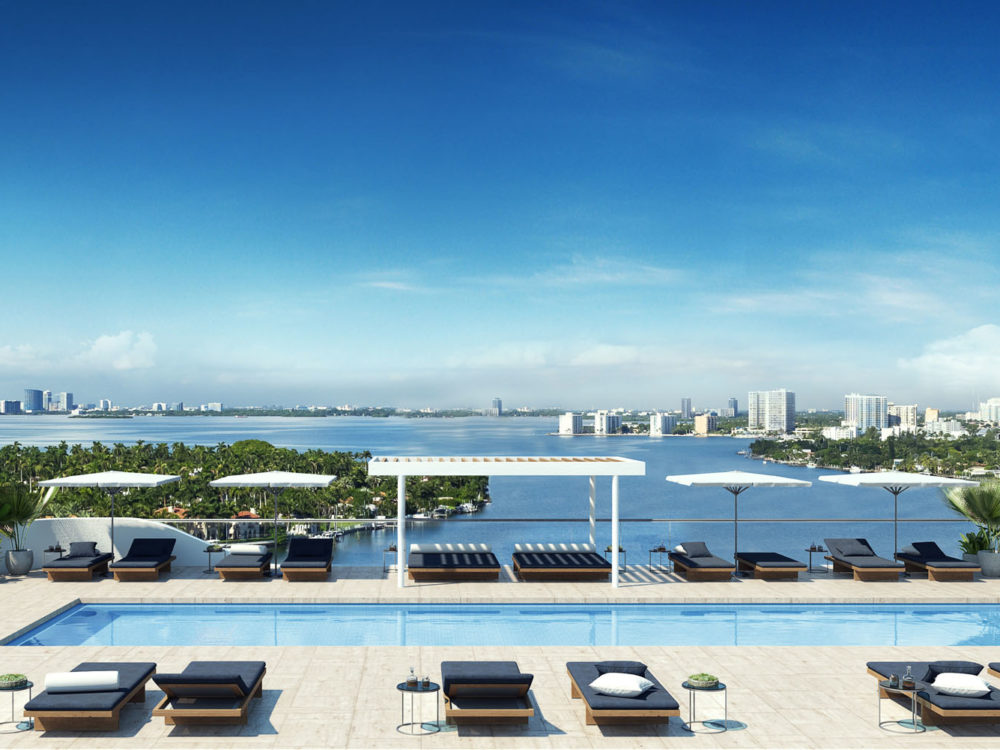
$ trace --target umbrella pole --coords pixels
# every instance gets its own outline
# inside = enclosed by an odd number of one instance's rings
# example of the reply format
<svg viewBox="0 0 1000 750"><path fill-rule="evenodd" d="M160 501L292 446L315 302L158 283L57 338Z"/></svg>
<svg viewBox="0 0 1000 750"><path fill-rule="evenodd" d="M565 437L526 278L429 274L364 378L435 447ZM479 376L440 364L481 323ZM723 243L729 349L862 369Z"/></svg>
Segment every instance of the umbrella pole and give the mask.
<svg viewBox="0 0 1000 750"><path fill-rule="evenodd" d="M737 567L734 567L733 574L733 579L738 577L737 571L738 565L736 560L736 556L738 552L738 497L747 487L727 487L726 489L732 493L734 504L734 563Z"/></svg>
<svg viewBox="0 0 1000 750"><path fill-rule="evenodd" d="M273 574L277 576L278 570L278 561L277 557L278 553L278 497L281 491L272 489L271 491L273 506L274 504L274 543Z"/></svg>
<svg viewBox="0 0 1000 750"><path fill-rule="evenodd" d="M114 509L116 489L112 488L109 488L110 504L110 532L112 563L115 558L115 545L114 541L115 535L114 523L115 517L115 507Z"/></svg>

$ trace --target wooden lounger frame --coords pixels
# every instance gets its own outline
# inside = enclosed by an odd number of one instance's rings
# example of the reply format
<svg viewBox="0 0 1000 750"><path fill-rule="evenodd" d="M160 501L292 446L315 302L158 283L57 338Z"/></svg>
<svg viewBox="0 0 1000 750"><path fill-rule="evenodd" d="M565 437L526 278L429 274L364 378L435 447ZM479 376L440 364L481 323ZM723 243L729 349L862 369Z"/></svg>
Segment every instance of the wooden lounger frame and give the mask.
<svg viewBox="0 0 1000 750"><path fill-rule="evenodd" d="M264 671L248 694L244 696L239 685L234 683L188 684L178 683L174 685L159 686L165 695L152 711L152 716L162 716L166 725L242 724L246 724L247 716L252 699L262 698ZM216 689L229 688L235 698L243 697L243 700L237 708L201 708L196 705L197 699L189 696L178 696L171 691L174 687L195 688L210 687ZM183 700L192 698L193 703L190 708L180 708L170 707L171 700Z"/></svg>
<svg viewBox="0 0 1000 750"><path fill-rule="evenodd" d="M286 581L323 581L328 578L332 568L332 563L328 563L324 568L287 568L281 566L282 577Z"/></svg>
<svg viewBox="0 0 1000 750"><path fill-rule="evenodd" d="M823 558L832 563L832 569L834 573L853 573L853 577L855 581L896 581L905 568L875 568L854 566L845 562L828 555Z"/></svg>
<svg viewBox="0 0 1000 750"><path fill-rule="evenodd" d="M602 581L607 580L611 573L611 568L598 568L540 567L522 568L517 561L513 559L513 569L516 576L522 580L557 580Z"/></svg>
<svg viewBox="0 0 1000 750"><path fill-rule="evenodd" d="M680 708L674 709L592 709L579 688L571 672L567 671L570 679L571 689L571 698L584 700L586 718L585 723L589 725L624 723L666 723L670 717L680 716Z"/></svg>
<svg viewBox="0 0 1000 750"><path fill-rule="evenodd" d="M930 563L919 562L897 557L897 559L904 564L904 572L909 573L926 573L930 581L973 581L975 573L982 571L980 566L971 564L967 567L937 567Z"/></svg>
<svg viewBox="0 0 1000 750"><path fill-rule="evenodd" d="M445 711L445 718L448 723L457 723L463 721L486 723L510 721L526 721L534 716L534 708L527 695L530 685L509 685L486 682L453 684L449 688L449 694L444 695ZM498 705L461 707L462 698L493 702ZM489 696L481 695L485 691L495 690L500 691L505 689L509 691L508 695Z"/></svg>
<svg viewBox="0 0 1000 750"><path fill-rule="evenodd" d="M735 567L697 567L689 566L678 560L671 558L674 567L674 571L689 581L695 582L708 581L727 581L731 579L735 571Z"/></svg>
<svg viewBox="0 0 1000 750"><path fill-rule="evenodd" d="M806 572L807 566L803 564L790 564L782 567L770 566L759 566L737 556L736 561L738 572L750 572L754 578L764 580L797 580L799 573Z"/></svg>
<svg viewBox="0 0 1000 750"><path fill-rule="evenodd" d="M119 728L120 714L123 707L129 703L145 703L145 684L153 675L152 671L148 677L133 689L111 710L25 710L23 715L34 719L34 730L39 731L59 731L63 730L86 731L115 731Z"/></svg>
<svg viewBox="0 0 1000 750"><path fill-rule="evenodd" d="M132 568L112 568L115 581L153 581L157 580L162 572L170 572L172 563L177 558L171 555L167 560L152 567Z"/></svg>
<svg viewBox="0 0 1000 750"><path fill-rule="evenodd" d="M492 567L453 568L449 567L408 567L408 577L414 581L478 580L496 580L500 574L500 566Z"/></svg>
<svg viewBox="0 0 1000 750"><path fill-rule="evenodd" d="M215 569L219 574L220 580L245 580L268 577L268 573L273 561L269 559L259 566L253 567L242 566L232 567L221 567L216 564Z"/></svg>
<svg viewBox="0 0 1000 750"><path fill-rule="evenodd" d="M959 723L963 721L976 721L991 720L1000 721L1000 709L945 709L935 706L918 694L914 694L913 698L920 707L920 714L922 723L928 726L951 723ZM889 694L880 686L876 685L877 691L880 698L896 698L899 694ZM867 672L879 681L888 679L869 667ZM995 674L999 674L990 670Z"/></svg>
<svg viewBox="0 0 1000 750"><path fill-rule="evenodd" d="M43 567L43 572L45 572L49 581L86 581L90 580L95 576L106 576L108 573L108 566L111 560L106 558L104 561L90 565L86 567Z"/></svg>

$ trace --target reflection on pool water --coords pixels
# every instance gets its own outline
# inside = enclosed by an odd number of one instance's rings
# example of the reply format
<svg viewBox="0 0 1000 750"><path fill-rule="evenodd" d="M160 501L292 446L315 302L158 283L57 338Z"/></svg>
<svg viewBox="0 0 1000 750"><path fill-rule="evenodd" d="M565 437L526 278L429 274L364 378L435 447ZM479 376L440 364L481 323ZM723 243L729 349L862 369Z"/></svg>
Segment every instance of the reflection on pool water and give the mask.
<svg viewBox="0 0 1000 750"><path fill-rule="evenodd" d="M394 645L525 646L678 645L859 646L863 645L968 646L1000 646L1000 604L614 604L219 604L82 604L56 616L7 645L91 645L114 646L151 645L325 646Z"/></svg>

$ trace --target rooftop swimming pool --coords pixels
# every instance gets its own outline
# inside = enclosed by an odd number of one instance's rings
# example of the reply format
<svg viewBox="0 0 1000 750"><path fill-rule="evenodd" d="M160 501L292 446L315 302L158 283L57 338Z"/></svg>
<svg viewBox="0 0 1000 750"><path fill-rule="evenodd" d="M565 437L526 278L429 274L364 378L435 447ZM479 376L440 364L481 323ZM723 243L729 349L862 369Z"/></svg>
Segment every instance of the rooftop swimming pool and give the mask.
<svg viewBox="0 0 1000 750"><path fill-rule="evenodd" d="M602 605L572 604L81 604L56 616L6 645L35 646L237 645L242 646L501 646L505 645L546 646L665 645L848 646L873 645L1000 646L1000 604L628 604Z"/></svg>

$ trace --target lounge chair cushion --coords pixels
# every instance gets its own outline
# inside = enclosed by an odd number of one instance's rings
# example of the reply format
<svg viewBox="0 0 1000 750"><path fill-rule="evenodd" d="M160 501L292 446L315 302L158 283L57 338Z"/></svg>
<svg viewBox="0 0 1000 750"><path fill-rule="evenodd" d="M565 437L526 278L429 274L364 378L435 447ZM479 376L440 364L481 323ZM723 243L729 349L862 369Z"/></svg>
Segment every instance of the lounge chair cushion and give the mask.
<svg viewBox="0 0 1000 750"><path fill-rule="evenodd" d="M69 556L78 557L94 557L98 555L97 548L97 542L86 541L84 542L71 542L69 546Z"/></svg>
<svg viewBox="0 0 1000 750"><path fill-rule="evenodd" d="M410 553L435 553L454 552L487 553L492 552L492 548L489 544L477 543L450 543L418 544L414 543L410 545Z"/></svg>
<svg viewBox="0 0 1000 750"><path fill-rule="evenodd" d="M286 559L280 563L283 568L312 569L324 569L330 565L330 560L322 559Z"/></svg>
<svg viewBox="0 0 1000 750"><path fill-rule="evenodd" d="M990 689L990 685L976 675L960 673L942 673L937 675L930 687L946 695L965 697L979 697L987 695Z"/></svg>
<svg viewBox="0 0 1000 750"><path fill-rule="evenodd" d="M929 685L925 689L918 691L918 695L926 700L936 707L945 710L979 710L1000 711L1000 690L991 686L989 693L980 697L946 695Z"/></svg>
<svg viewBox="0 0 1000 750"><path fill-rule="evenodd" d="M125 557L164 558L169 557L173 552L176 540L171 538L137 538L132 541L128 552Z"/></svg>
<svg viewBox="0 0 1000 750"><path fill-rule="evenodd" d="M988 668L993 671L996 672L1000 672L1000 662L993 662L988 664Z"/></svg>
<svg viewBox="0 0 1000 750"><path fill-rule="evenodd" d="M140 662L83 662L70 671L76 672L89 671L118 671L118 689L91 692L59 693L42 692L27 703L24 709L32 711L112 711L134 689L149 678L156 669L156 663Z"/></svg>
<svg viewBox="0 0 1000 750"><path fill-rule="evenodd" d="M218 568L259 568L268 563L272 559L272 555L270 551L264 554L229 554L215 565Z"/></svg>
<svg viewBox="0 0 1000 750"><path fill-rule="evenodd" d="M677 545L683 549L677 551L684 555L689 558L710 557L714 557L704 542L699 542L685 542L681 545Z"/></svg>
<svg viewBox="0 0 1000 750"><path fill-rule="evenodd" d="M613 672L605 672L588 685L591 689L602 695L617 697L637 698L654 685L652 682L639 675Z"/></svg>
<svg viewBox="0 0 1000 750"><path fill-rule="evenodd" d="M511 686L523 686L526 691L533 681L533 674L521 672L516 661L443 661L441 665L442 691L445 696L452 696L452 687L462 685L472 685L483 686L475 692L481 697L489 697L492 692L502 696L510 694ZM497 686L496 691L490 691L489 685Z"/></svg>
<svg viewBox="0 0 1000 750"><path fill-rule="evenodd" d="M413 568L500 568L500 562L492 552L411 552L408 558L408 567Z"/></svg>
<svg viewBox="0 0 1000 750"><path fill-rule="evenodd" d="M902 563L890 560L874 555L866 555L862 556L835 556L838 560L858 568L866 568L875 569L884 568L886 569L897 568L901 569L905 567Z"/></svg>
<svg viewBox="0 0 1000 750"><path fill-rule="evenodd" d="M193 661L180 673L159 673L154 676L154 682L163 689L170 689L175 695L212 697L222 695L232 695L229 691L221 689L220 686L235 685L241 690L243 696L249 695L255 685L265 672L266 663L262 661Z"/></svg>
<svg viewBox="0 0 1000 750"><path fill-rule="evenodd" d="M949 559L949 556L945 554L935 542L917 542L910 545L914 548L915 553L929 559Z"/></svg>
<svg viewBox="0 0 1000 750"><path fill-rule="evenodd" d="M897 558L901 560L913 562L937 569L976 570L980 569L979 563L973 563L951 557L937 558L929 558L922 555L916 555L904 553L898 553Z"/></svg>
<svg viewBox="0 0 1000 750"><path fill-rule="evenodd" d="M611 563L603 557L592 551L564 551L550 552L515 552L512 556L520 568L531 569L575 569L579 568L590 569L611 569Z"/></svg>
<svg viewBox="0 0 1000 750"><path fill-rule="evenodd" d="M155 567L167 561L170 556L164 557L127 556L111 564L110 568L114 569L125 568L130 568L135 569Z"/></svg>
<svg viewBox="0 0 1000 750"><path fill-rule="evenodd" d="M734 564L730 561L718 557L712 556L692 558L672 551L668 556L671 560L678 562L689 568L726 568L730 569L734 568Z"/></svg>
<svg viewBox="0 0 1000 750"><path fill-rule="evenodd" d="M887 680L891 674L904 675L907 667L909 666L915 679L924 682L932 682L938 674L948 672L959 672L969 674L978 674L983 670L983 665L969 661L947 660L932 662L910 661L873 661L867 662L867 667Z"/></svg>
<svg viewBox="0 0 1000 750"><path fill-rule="evenodd" d="M736 554L738 558L748 563L762 568L775 567L797 567L806 568L805 564L779 553L769 552L753 552L747 553L741 552Z"/></svg>
<svg viewBox="0 0 1000 750"><path fill-rule="evenodd" d="M600 675L597 668L598 662L568 662L567 667L583 697L592 709L601 710L676 710L680 707L677 702L648 669L643 676L654 685L638 697L630 698L602 695L589 686Z"/></svg>
<svg viewBox="0 0 1000 750"><path fill-rule="evenodd" d="M958 673L970 675L978 675L982 670L983 666L975 662L958 660L943 660L929 663L925 672L921 680L927 682L934 682L938 675L948 673L953 674Z"/></svg>
<svg viewBox="0 0 1000 750"><path fill-rule="evenodd" d="M44 568L55 568L84 569L101 563L112 558L110 552L93 556L75 556L71 555L50 561L44 564Z"/></svg>
<svg viewBox="0 0 1000 750"><path fill-rule="evenodd" d="M641 662L635 661L606 661L595 664L598 674L615 673L623 673L641 676L645 674L648 666Z"/></svg>
<svg viewBox="0 0 1000 750"><path fill-rule="evenodd" d="M843 539L838 541L834 555L845 558L850 557L859 557L874 556L873 550L865 543L861 540L857 539Z"/></svg>
<svg viewBox="0 0 1000 750"><path fill-rule="evenodd" d="M292 538L289 543L288 557L299 559L321 559L328 560L332 558L333 552L333 539Z"/></svg>

